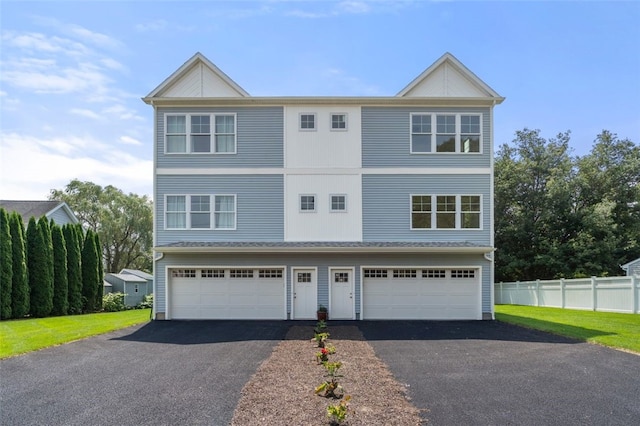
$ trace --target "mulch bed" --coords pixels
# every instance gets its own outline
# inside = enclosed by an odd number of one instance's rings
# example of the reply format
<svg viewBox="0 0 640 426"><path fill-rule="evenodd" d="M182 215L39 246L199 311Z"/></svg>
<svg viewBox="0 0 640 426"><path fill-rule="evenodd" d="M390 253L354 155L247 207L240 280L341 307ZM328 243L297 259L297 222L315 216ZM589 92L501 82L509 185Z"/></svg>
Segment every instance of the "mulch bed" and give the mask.
<svg viewBox="0 0 640 426"><path fill-rule="evenodd" d="M243 389L231 423L232 426L299 425L330 425L326 412L327 405L338 404L339 400L317 396L313 390L325 380L326 368L317 364L315 353L319 351L316 343L310 340L313 335L313 326L293 326L284 340L274 348L269 358L264 361ZM405 387L396 381L384 363L380 360L355 326L332 326L329 322L330 343L336 347L336 354L330 356L330 361L342 361L338 379L346 394L351 396L347 418L343 425L353 426L388 425L408 426L424 424L420 416L420 411L408 401Z"/></svg>

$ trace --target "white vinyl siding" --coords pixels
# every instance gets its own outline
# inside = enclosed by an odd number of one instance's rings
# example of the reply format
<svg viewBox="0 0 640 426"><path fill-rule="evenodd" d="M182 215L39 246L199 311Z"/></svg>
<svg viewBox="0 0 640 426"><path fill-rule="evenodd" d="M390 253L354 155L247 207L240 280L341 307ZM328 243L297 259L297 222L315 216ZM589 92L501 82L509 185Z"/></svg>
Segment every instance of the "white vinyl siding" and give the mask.
<svg viewBox="0 0 640 426"><path fill-rule="evenodd" d="M452 114L440 113L432 114L413 112L410 116L410 154L444 153L481 153L482 129L482 114Z"/></svg>
<svg viewBox="0 0 640 426"><path fill-rule="evenodd" d="M482 219L482 214L481 210L482 200L480 195L432 195L412 194L410 197L410 206L411 222L410 226L412 230L431 229L481 229Z"/></svg>
<svg viewBox="0 0 640 426"><path fill-rule="evenodd" d="M236 114L193 114L167 114L165 126L165 154L236 154ZM212 122L214 139L212 144Z"/></svg>
<svg viewBox="0 0 640 426"><path fill-rule="evenodd" d="M236 228L236 202L235 195L166 195L165 221L165 229L169 230L186 229L227 229L232 230ZM214 215L214 219L212 221L212 202L215 208ZM213 222L216 226L211 226Z"/></svg>

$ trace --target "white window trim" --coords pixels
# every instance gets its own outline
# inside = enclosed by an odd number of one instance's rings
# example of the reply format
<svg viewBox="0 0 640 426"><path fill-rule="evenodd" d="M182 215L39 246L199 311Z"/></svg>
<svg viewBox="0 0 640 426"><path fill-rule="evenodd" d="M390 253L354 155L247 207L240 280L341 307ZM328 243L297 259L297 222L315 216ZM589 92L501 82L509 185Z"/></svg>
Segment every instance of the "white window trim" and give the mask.
<svg viewBox="0 0 640 426"><path fill-rule="evenodd" d="M413 155L451 155L455 154L470 155L476 155L483 154L483 136L484 132L483 123L483 113L458 113L436 112L423 112L415 111L410 113L409 122L409 152ZM431 115L431 152L413 152L413 140L412 123L414 115ZM455 116L456 133L455 136L455 152L437 152L436 135L437 137L437 116ZM461 116L478 116L480 124L479 143L479 152L464 152L460 150L461 140Z"/></svg>
<svg viewBox="0 0 640 426"><path fill-rule="evenodd" d="M306 194L299 194L298 200L298 204L299 212L302 213L316 213L318 210L318 198L316 194L310 194L304 193ZM303 210L302 207L302 197L304 196L310 196L314 197L314 209L312 210Z"/></svg>
<svg viewBox="0 0 640 426"><path fill-rule="evenodd" d="M211 196L212 200L212 226L214 230L223 231L235 231L237 228L237 198L236 194L215 194ZM233 228L222 228L216 227L215 222L215 212L216 214L215 205L215 196L228 196L233 197L234 212L234 224Z"/></svg>
<svg viewBox="0 0 640 426"><path fill-rule="evenodd" d="M344 112L333 112L329 114L329 125L330 131L339 132L344 132L348 131L348 113ZM333 125L333 117L336 115L343 115L344 117L345 124L345 128L334 128Z"/></svg>
<svg viewBox="0 0 640 426"><path fill-rule="evenodd" d="M348 209L348 199L347 194L341 193L337 193L339 194L329 194L329 209L330 213L347 213ZM345 208L341 210L339 209L333 209L333 197L336 196L340 196L344 197L344 202Z"/></svg>
<svg viewBox="0 0 640 426"><path fill-rule="evenodd" d="M164 212L163 216L164 226L164 230L173 231L208 231L212 230L219 231L233 231L237 230L237 194L166 194L164 197L164 204L163 208ZM234 228L215 228L215 196L232 196L234 200ZM210 219L210 226L207 228L191 228L191 221L191 209L191 196L202 196L209 197L210 203L210 209L209 213ZM171 228L167 226L167 199L172 196L179 197L185 197L185 228Z"/></svg>
<svg viewBox="0 0 640 426"><path fill-rule="evenodd" d="M317 113L309 112L300 112L298 115L298 127L299 131L308 132L312 132L317 131L318 125L318 120ZM312 115L314 118L314 127L312 128L302 128L302 116L305 115Z"/></svg>
<svg viewBox="0 0 640 426"><path fill-rule="evenodd" d="M164 155L232 155L237 154L237 113L197 113L168 113L164 114ZM234 150L231 152L215 152L215 116L234 116ZM167 152L167 139L168 133L167 118L171 116L186 116L186 150L183 152ZM191 133L191 116L210 116L210 152L193 152L191 145L191 135L203 135L198 133Z"/></svg>
<svg viewBox="0 0 640 426"><path fill-rule="evenodd" d="M483 203L483 194L437 194L411 193L409 196L409 220L410 230L415 231L483 231L483 218L484 214ZM432 209L431 212L431 228L414 228L412 218L413 211L412 208L413 205L412 200L413 196L430 196ZM455 212L455 228L437 228L437 196L455 196L455 203L456 207ZM465 196L472 196L479 197L480 210L479 215L479 228L462 228L462 221L461 198Z"/></svg>

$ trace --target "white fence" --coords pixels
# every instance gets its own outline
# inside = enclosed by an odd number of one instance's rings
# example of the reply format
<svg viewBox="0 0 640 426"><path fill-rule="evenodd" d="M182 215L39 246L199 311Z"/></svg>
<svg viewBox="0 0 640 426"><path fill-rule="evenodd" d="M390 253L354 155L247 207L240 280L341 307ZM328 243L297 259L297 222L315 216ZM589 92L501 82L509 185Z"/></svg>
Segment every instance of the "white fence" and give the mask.
<svg viewBox="0 0 640 426"><path fill-rule="evenodd" d="M495 298L495 304L510 304L599 311L629 313L640 313L640 276L629 276L579 279L541 280L521 282L501 283L494 284Z"/></svg>

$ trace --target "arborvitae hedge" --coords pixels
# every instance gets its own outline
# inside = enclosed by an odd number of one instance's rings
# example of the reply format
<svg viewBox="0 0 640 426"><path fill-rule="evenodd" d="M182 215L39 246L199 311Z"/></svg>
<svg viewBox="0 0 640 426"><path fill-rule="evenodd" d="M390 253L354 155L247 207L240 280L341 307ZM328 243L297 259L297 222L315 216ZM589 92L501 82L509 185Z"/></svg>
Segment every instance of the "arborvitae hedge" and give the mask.
<svg viewBox="0 0 640 426"><path fill-rule="evenodd" d="M97 310L102 310L102 301L104 289L104 274L103 257L102 248L99 237L98 233L94 233L94 243L96 248L96 252L98 271L98 288L96 294L95 306Z"/></svg>
<svg viewBox="0 0 640 426"><path fill-rule="evenodd" d="M48 259L49 251L45 241L45 232L48 232L49 227L46 219L36 222L33 216L29 222L27 229L27 260L29 275L30 297L30 312L33 317L45 317L50 314L52 307L52 278L49 267L50 263Z"/></svg>
<svg viewBox="0 0 640 426"><path fill-rule="evenodd" d="M68 287L67 254L62 229L54 223L51 228L51 234L53 250L54 272L54 281L53 304L52 315L67 315L68 311Z"/></svg>
<svg viewBox="0 0 640 426"><path fill-rule="evenodd" d="M24 227L22 218L17 212L13 212L10 216L9 221L11 238L13 275L12 280L12 318L21 318L28 314L30 298L29 293L29 286L27 272L24 231Z"/></svg>
<svg viewBox="0 0 640 426"><path fill-rule="evenodd" d="M82 298L82 275L80 263L81 255L81 249L75 225L68 224L63 227L63 233L67 255L67 270L68 292L68 313L73 314L78 314L82 312L83 305Z"/></svg>
<svg viewBox="0 0 640 426"><path fill-rule="evenodd" d="M0 207L0 319L7 319L12 317L12 282L13 270L12 266L13 258L12 254L11 237L9 223L9 217L6 211Z"/></svg>
<svg viewBox="0 0 640 426"><path fill-rule="evenodd" d="M83 312L92 312L96 310L96 294L98 287L98 268L97 253L95 245L95 239L93 231L87 229L82 251L82 277L83 285L82 289L83 299Z"/></svg>

